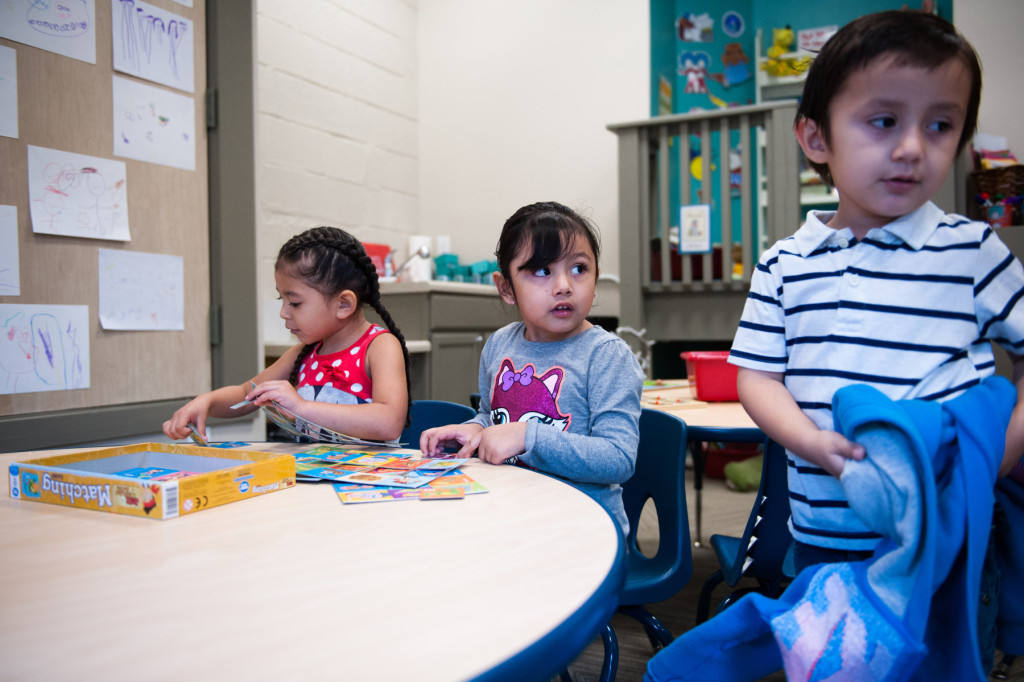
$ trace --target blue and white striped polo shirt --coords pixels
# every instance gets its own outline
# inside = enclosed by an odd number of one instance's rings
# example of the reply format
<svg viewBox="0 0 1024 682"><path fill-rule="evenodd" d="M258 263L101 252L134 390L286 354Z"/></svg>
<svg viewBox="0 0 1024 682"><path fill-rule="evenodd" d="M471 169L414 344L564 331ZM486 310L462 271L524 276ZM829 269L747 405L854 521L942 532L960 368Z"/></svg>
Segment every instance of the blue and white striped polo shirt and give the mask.
<svg viewBox="0 0 1024 682"><path fill-rule="evenodd" d="M990 339L1016 354L1024 354L1024 268L987 224L948 214L930 202L914 212L869 233L859 242L848 228L836 230L825 224L834 214L814 211L795 235L781 240L763 254L752 278L751 287L729 360L742 367L785 374L785 384L797 403L820 429L833 429L831 401L838 388L854 383L870 384L892 399L947 400L994 373L995 364ZM793 534L798 540L819 546L848 549L872 549L879 537L862 525L849 508L837 479L789 452L789 479Z"/></svg>

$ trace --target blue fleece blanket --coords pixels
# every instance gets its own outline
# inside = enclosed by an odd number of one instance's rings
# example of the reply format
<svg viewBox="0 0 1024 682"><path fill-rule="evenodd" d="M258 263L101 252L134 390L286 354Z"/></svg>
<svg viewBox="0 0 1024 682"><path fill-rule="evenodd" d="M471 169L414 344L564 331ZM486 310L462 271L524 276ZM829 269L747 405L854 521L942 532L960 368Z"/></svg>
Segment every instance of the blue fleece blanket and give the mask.
<svg viewBox="0 0 1024 682"><path fill-rule="evenodd" d="M989 535L997 473L1003 453L1005 432L1017 396L1013 385L1001 377L992 377L947 403L891 400L870 386L856 385L840 390L832 401L836 430L866 446L866 460L847 463L840 480L856 513L867 525L885 536L872 558L864 562L820 565L804 570L777 601L754 593L741 599L723 613L681 636L649 661L647 680L754 680L783 668L790 680L984 680L977 643L977 601L981 570Z"/></svg>

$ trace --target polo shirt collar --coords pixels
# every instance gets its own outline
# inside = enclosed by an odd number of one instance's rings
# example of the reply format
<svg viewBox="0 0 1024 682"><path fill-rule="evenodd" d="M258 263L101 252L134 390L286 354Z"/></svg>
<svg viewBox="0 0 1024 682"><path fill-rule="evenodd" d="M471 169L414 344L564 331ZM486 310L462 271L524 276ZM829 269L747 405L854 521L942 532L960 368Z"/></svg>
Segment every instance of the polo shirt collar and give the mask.
<svg viewBox="0 0 1024 682"><path fill-rule="evenodd" d="M903 216L884 226L870 230L867 237L891 243L901 241L916 251L922 248L932 234L937 228L944 215L943 211L929 201L913 212ZM834 211L809 211L805 224L793 235L799 252L804 258L821 247L828 245L837 245L844 240L848 242L853 240L853 232L848 228L834 229L826 224L834 215Z"/></svg>

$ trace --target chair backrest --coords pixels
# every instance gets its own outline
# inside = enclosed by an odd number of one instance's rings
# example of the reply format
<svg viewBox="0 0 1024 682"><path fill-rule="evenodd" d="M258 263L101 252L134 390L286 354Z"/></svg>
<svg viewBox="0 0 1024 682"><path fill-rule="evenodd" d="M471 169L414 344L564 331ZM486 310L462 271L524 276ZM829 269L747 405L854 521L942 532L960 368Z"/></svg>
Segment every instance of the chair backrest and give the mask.
<svg viewBox="0 0 1024 682"><path fill-rule="evenodd" d="M623 604L641 604L663 600L675 594L687 584L693 572L692 556L684 484L687 437L685 422L672 414L644 408L639 421L639 445L634 475L623 486L623 501L630 528L626 543L627 582L620 599ZM637 545L637 535L642 511L648 499L653 500L657 513L660 543L654 557L643 556Z"/></svg>
<svg viewBox="0 0 1024 682"><path fill-rule="evenodd" d="M410 411L410 425L404 429L399 440L410 448L418 448L421 433L430 428L452 424L461 423L473 417L476 413L474 409L466 405L442 400L420 400L411 402Z"/></svg>
<svg viewBox="0 0 1024 682"><path fill-rule="evenodd" d="M741 547L746 547L746 553L739 553L734 565L723 568L727 583L733 585L742 576L756 578L764 584L777 587L781 581L793 577L784 570L786 557L794 540L788 526L790 515L788 478L788 462L785 448L768 438L765 443L761 479L756 500L744 531Z"/></svg>

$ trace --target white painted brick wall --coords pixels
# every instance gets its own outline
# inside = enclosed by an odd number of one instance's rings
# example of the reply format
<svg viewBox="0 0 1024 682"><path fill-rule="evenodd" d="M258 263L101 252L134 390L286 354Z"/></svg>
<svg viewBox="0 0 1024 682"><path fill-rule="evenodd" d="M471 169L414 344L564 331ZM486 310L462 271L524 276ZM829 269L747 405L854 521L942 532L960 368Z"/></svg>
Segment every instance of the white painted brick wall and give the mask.
<svg viewBox="0 0 1024 682"><path fill-rule="evenodd" d="M404 253L408 235L417 231L419 203L418 156L419 140L417 62L417 0L258 0L256 38L257 70L257 142L256 146L260 296L274 299L273 262L278 249L288 238L314 225L327 224L346 229L363 241L392 244Z"/></svg>

